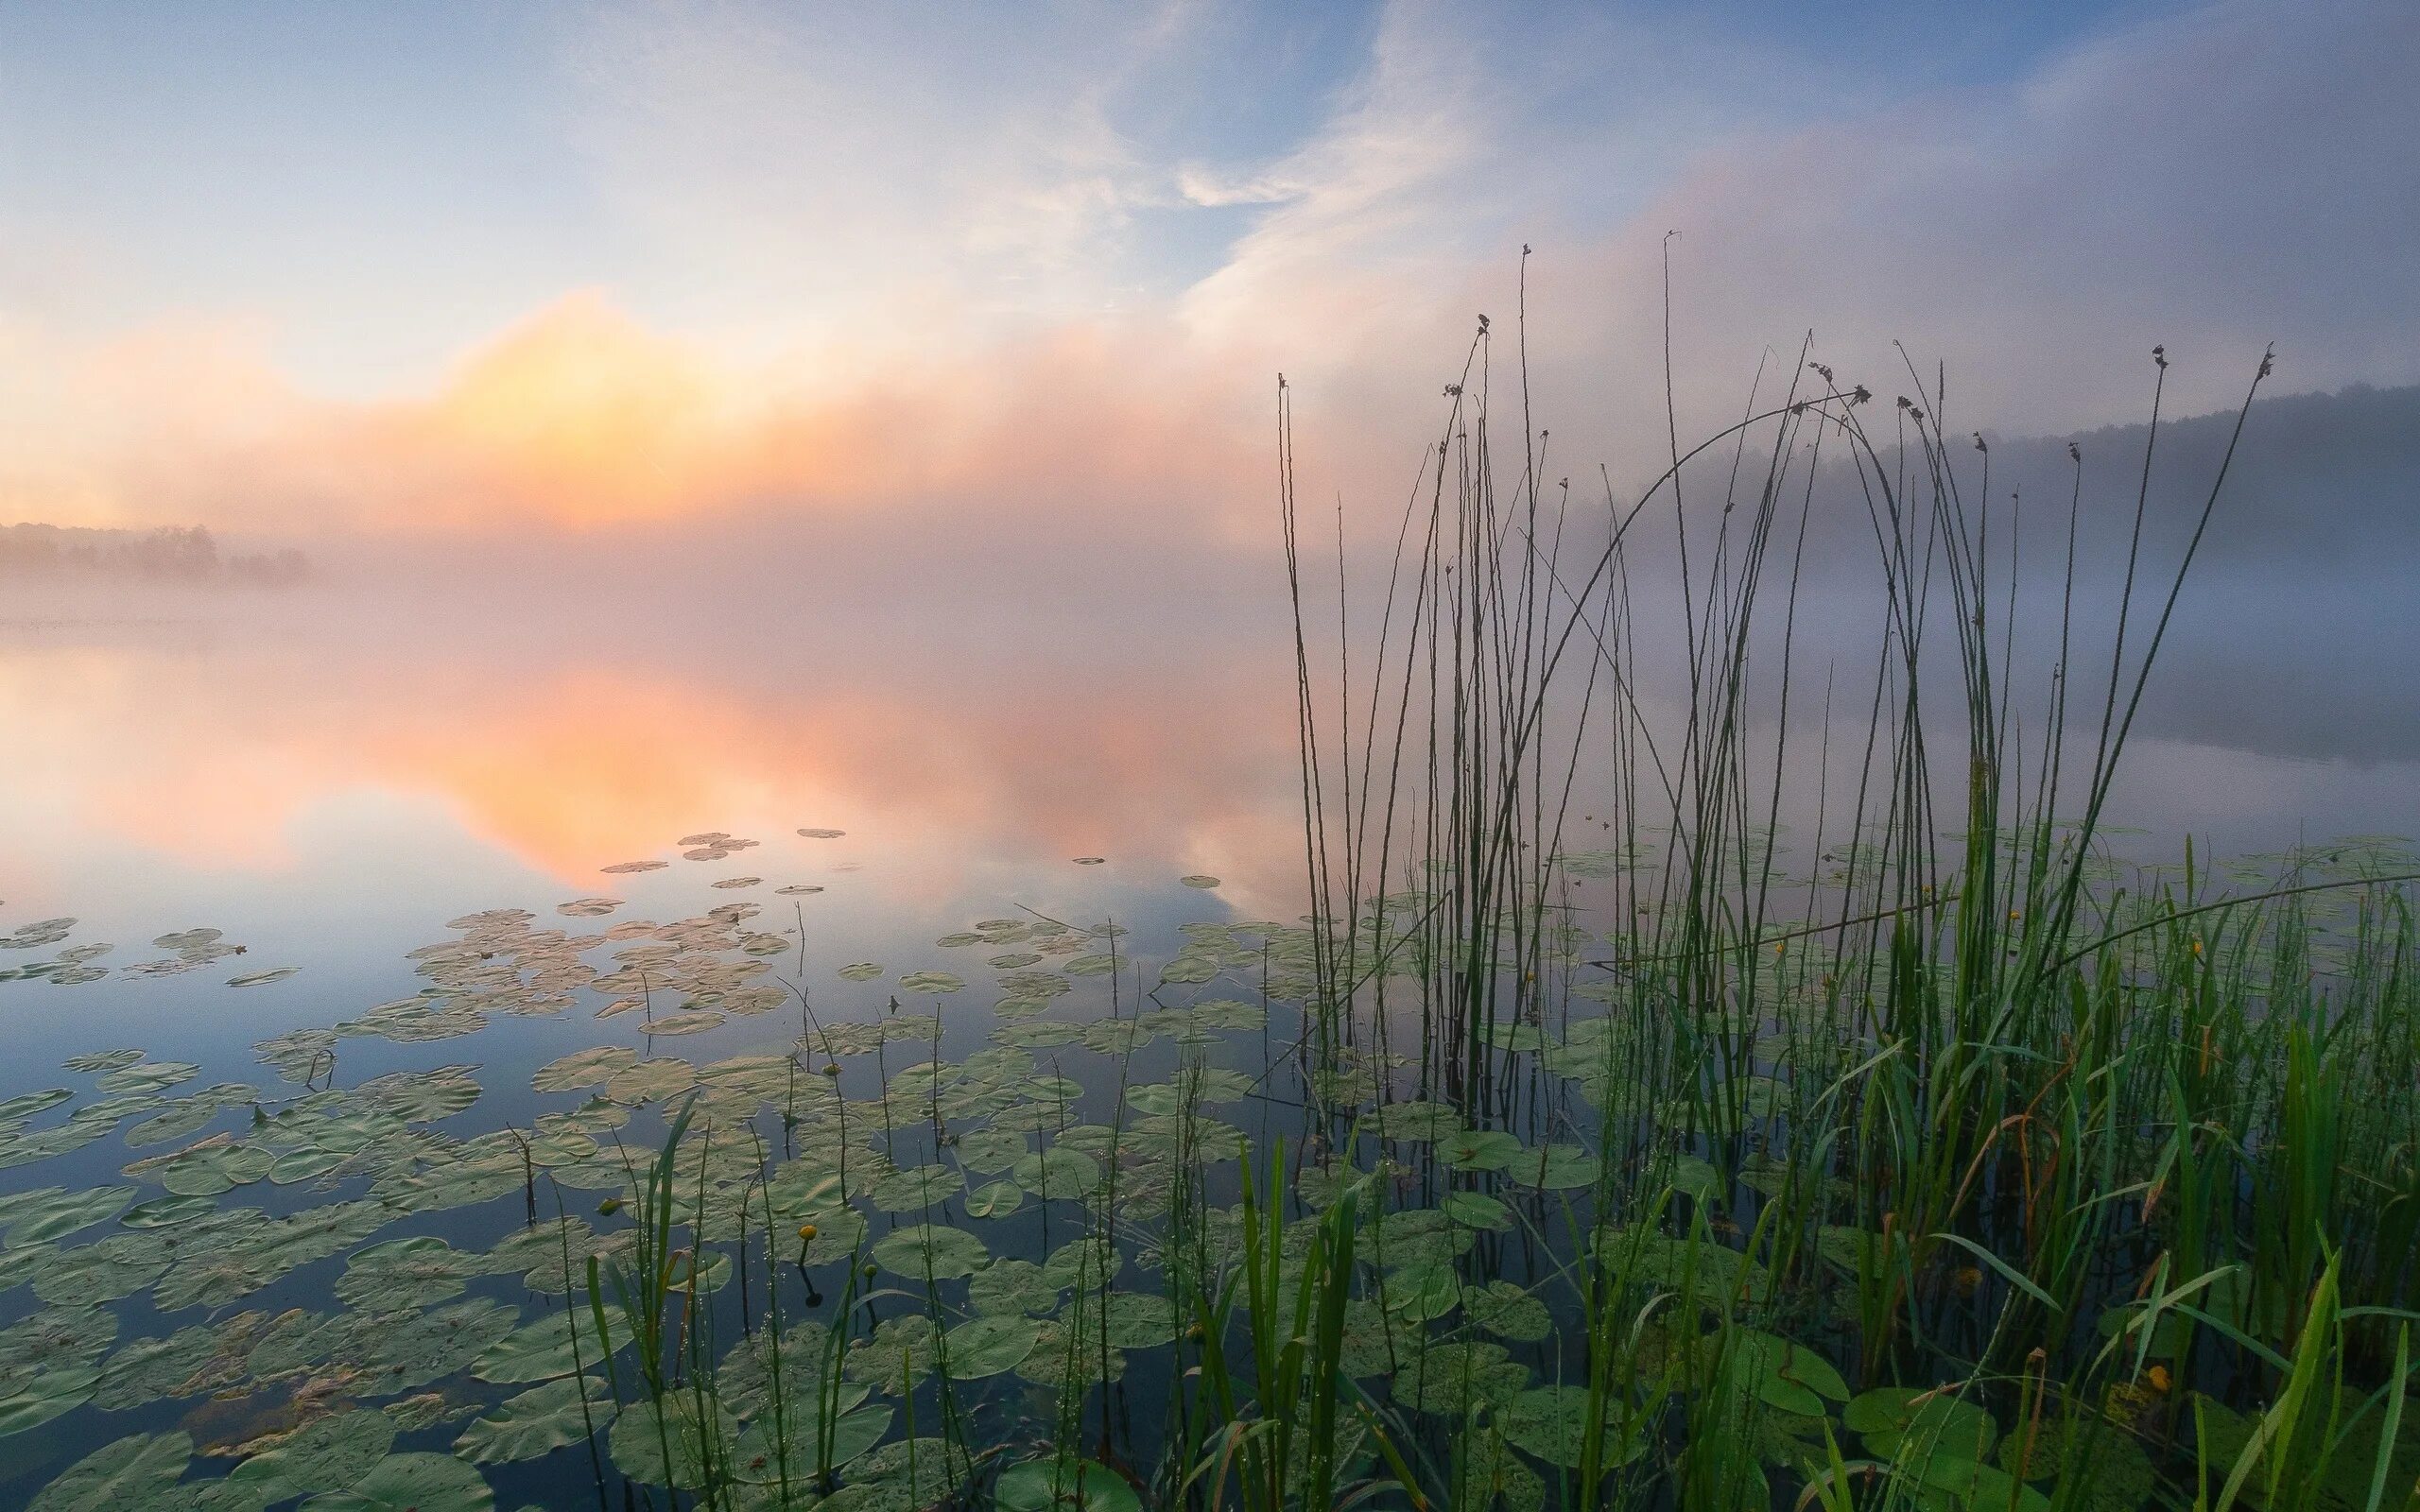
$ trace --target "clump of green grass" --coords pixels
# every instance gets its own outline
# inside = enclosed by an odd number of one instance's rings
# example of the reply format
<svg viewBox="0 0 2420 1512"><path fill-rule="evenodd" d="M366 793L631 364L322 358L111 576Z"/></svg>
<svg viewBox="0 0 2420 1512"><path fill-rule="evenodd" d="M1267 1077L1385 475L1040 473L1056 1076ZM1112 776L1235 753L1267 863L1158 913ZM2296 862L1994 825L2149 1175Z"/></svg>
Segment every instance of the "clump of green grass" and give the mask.
<svg viewBox="0 0 2420 1512"><path fill-rule="evenodd" d="M1372 646L1338 651L1326 694L1301 583L1291 484L1280 498L1295 580L1306 849L1322 935L1309 1005L1332 1121L1362 1098L1439 1099L1472 1126L1527 1137L1584 1125L1603 1172L1557 1253L1578 1311L1559 1354L1584 1393L1585 1450L1550 1501L1764 1505L1770 1468L1826 1503L2137 1505L2154 1494L2206 1505L2398 1506L2414 1495L2420 1451L2403 1418L2420 1194L2410 868L2366 854L2318 869L2301 862L2252 896L2214 897L2188 847L2183 876L2118 891L2100 824L2150 679L2270 363L2264 356L2181 554L2155 571L2144 543L2165 353L2098 699L2069 708L2089 654L2074 590L2076 486L2055 623L2021 628L2051 648L2047 668L2019 664L2019 572L1979 436L1962 463L1923 379L1888 412L1805 352L1780 391L1670 464L1634 504L1602 498L1609 543L1573 558L1569 487L1547 485L1524 382L1517 450L1489 414L1483 320L1399 536ZM1801 570L1826 456L1854 483L1874 538L1881 629L1859 752L1790 748ZM1572 949L1571 797L1583 781L1612 796L1590 902L1615 927L1610 954ZM1630 574L1654 521L1669 525L1682 624L1642 627ZM1788 878L1776 857L1781 816L1809 769L1823 875ZM1686 700L1660 720L1642 693L1644 661L1677 639ZM2317 903L2350 931L2324 954ZM1781 1338L1824 1372L1773 1366ZM1606 1018L1575 1020L1575 996L1603 1001ZM2043 690L2029 720L2019 681Z"/></svg>

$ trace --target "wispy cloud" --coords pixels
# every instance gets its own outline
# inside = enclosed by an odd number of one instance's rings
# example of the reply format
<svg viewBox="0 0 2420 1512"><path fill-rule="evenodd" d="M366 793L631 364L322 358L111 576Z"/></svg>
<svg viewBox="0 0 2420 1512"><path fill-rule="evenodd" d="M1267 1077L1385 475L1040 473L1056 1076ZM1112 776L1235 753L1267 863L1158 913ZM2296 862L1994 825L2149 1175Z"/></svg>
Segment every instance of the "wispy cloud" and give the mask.
<svg viewBox="0 0 2420 1512"><path fill-rule="evenodd" d="M1177 171L1177 190L1187 203L1207 208L1281 204L1296 197L1303 191L1301 185L1274 176L1240 177L1221 174L1197 163L1181 164Z"/></svg>
<svg viewBox="0 0 2420 1512"><path fill-rule="evenodd" d="M182 312L67 337L25 311L0 323L0 512L93 519L339 520L378 529L657 521L744 509L859 514L953 495L969 514L1099 505L1167 517L1171 540L1260 509L1270 373L1295 376L1320 486L1390 493L1479 310L1507 324L1518 249L1528 243L1534 385L1562 457L1627 468L1661 431L1662 252L1673 241L1678 378L1687 415L1710 425L1735 411L1759 361L1812 332L1825 356L1886 390L1907 352L1948 364L1956 414L2008 432L2134 417L2150 345L2168 344L2182 408L2216 407L2274 337L2290 387L2420 379L2420 100L2402 60L2420 53L2420 12L2392 0L2225 1L2086 36L2015 71L1947 82L1809 50L1803 39L1598 8L1476 10L1405 3L1312 42L1347 61L1289 62L1288 19L1184 5L928 12L673 4L582 12L556 33L569 73L545 119L578 145L617 235L598 279L458 342L444 376L412 390L332 400L275 360L280 333L256 311ZM359 289L358 301L412 301L402 285Z"/></svg>

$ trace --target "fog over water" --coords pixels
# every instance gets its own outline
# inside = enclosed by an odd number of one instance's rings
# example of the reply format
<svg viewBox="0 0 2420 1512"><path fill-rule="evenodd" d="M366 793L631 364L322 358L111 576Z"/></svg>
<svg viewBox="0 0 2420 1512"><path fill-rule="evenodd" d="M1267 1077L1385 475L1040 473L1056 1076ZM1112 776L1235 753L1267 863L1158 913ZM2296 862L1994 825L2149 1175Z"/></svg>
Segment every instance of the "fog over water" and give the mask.
<svg viewBox="0 0 2420 1512"><path fill-rule="evenodd" d="M1106 854L1127 877L1219 873L1243 910L1290 918L1302 906L1290 627L1280 562L1264 542L1181 548L1151 528L949 527L943 510L842 529L774 524L321 551L309 584L282 592L183 591L14 582L1 623L1 897L9 917L105 916L140 936L233 913L324 947L329 919L454 913L501 888L588 889L599 866L656 852L694 830L785 835L804 823L846 828L869 867L834 889L941 914L1007 876L1054 876L1069 856ZM2162 650L2112 817L2152 833L2143 845L2248 852L2347 833L2408 831L2420 785L2420 673L2410 657L2420 391L2294 397L2259 405ZM1859 735L1881 614L1863 491L1835 465L1817 478L1793 637L1793 806L1816 798L1808 763L1828 679L1841 750ZM2018 710L2040 708L2075 473L2065 440L1993 440L1991 496L2018 495ZM2107 646L2145 438L2139 427L2086 435L2073 630L2078 646ZM2172 423L2162 437L2146 524L2143 577L2162 587L2204 499L2232 419ZM1670 522L1649 512L1631 540L1643 700L1684 703ZM1396 507L1348 505L1344 524L1357 639L1371 637ZM1313 660L1333 679L1334 563L1308 569ZM1564 565L1584 577L1608 518L1601 503L1567 507ZM1595 755L1582 762L1582 806L1606 775ZM2097 700L2101 673L2080 671L2075 701ZM1979 495L1979 455L1957 459Z"/></svg>

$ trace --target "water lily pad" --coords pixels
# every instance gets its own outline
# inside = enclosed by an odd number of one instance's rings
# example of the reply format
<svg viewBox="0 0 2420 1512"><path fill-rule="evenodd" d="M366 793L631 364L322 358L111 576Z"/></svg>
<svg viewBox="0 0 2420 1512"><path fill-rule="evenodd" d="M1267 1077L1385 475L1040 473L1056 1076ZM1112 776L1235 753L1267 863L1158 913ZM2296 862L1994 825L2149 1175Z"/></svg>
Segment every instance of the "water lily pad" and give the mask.
<svg viewBox="0 0 2420 1512"><path fill-rule="evenodd" d="M853 1469L850 1485L832 1498L830 1512L916 1512L948 1502L951 1492L972 1477L975 1468L966 1449L936 1435L887 1443L864 1456Z"/></svg>
<svg viewBox="0 0 2420 1512"><path fill-rule="evenodd" d="M994 1486L994 1502L999 1512L1140 1512L1141 1501L1129 1482L1108 1468L1091 1460L1065 1456L1028 1461L1002 1472Z"/></svg>
<svg viewBox="0 0 2420 1512"><path fill-rule="evenodd" d="M1724 1183L1718 1169L1708 1160L1693 1155L1683 1155L1673 1158L1668 1182L1672 1192L1705 1203L1719 1203L1724 1195Z"/></svg>
<svg viewBox="0 0 2420 1512"><path fill-rule="evenodd" d="M1444 1316L1460 1305L1462 1288L1459 1278L1450 1263L1432 1259L1400 1266L1389 1273L1383 1281L1383 1300L1388 1311L1413 1321L1425 1321Z"/></svg>
<svg viewBox="0 0 2420 1512"><path fill-rule="evenodd" d="M81 1054L68 1058L62 1063L66 1069L88 1073L95 1073L112 1070L141 1062L145 1057L142 1050L131 1048L118 1048Z"/></svg>
<svg viewBox="0 0 2420 1512"><path fill-rule="evenodd" d="M1510 1208L1500 1199L1482 1193L1458 1191L1445 1194L1438 1206L1456 1223L1471 1228L1505 1232L1514 1227L1515 1220Z"/></svg>
<svg viewBox="0 0 2420 1512"><path fill-rule="evenodd" d="M97 1078L95 1085L104 1091L118 1092L158 1091L178 1085L192 1078L200 1069L196 1065L180 1062L144 1062L111 1071Z"/></svg>
<svg viewBox="0 0 2420 1512"><path fill-rule="evenodd" d="M455 1442L456 1455L481 1465L535 1458L579 1442L610 1426L617 1408L601 1381L569 1377L551 1381L510 1398L469 1424Z"/></svg>
<svg viewBox="0 0 2420 1512"><path fill-rule="evenodd" d="M1000 1374L1016 1368L1040 1337L1040 1326L1030 1318L1011 1314L980 1315L949 1330L943 1337L947 1373L952 1379L970 1380Z"/></svg>
<svg viewBox="0 0 2420 1512"><path fill-rule="evenodd" d="M705 1032L718 1026L726 1021L723 1014L710 1010L692 1010L657 1015L641 1024L642 1032L651 1037L674 1038Z"/></svg>
<svg viewBox="0 0 2420 1512"><path fill-rule="evenodd" d="M1103 1234L1097 1233L1061 1245L1045 1257L1042 1267L1046 1277L1058 1287L1096 1291L1112 1281L1124 1266L1125 1257Z"/></svg>
<svg viewBox="0 0 2420 1512"><path fill-rule="evenodd" d="M11 1194L0 1200L0 1224L5 1226L9 1246L31 1246L60 1238L117 1214L136 1194L134 1187L106 1186L81 1191L66 1191L56 1188Z"/></svg>
<svg viewBox="0 0 2420 1512"><path fill-rule="evenodd" d="M234 988L247 988L271 984L288 979L298 974L301 969L297 967L283 967L242 973L229 979L225 985Z"/></svg>
<svg viewBox="0 0 2420 1512"><path fill-rule="evenodd" d="M791 1321L782 1329L777 1342L771 1328L756 1329L728 1351L714 1372L717 1394L724 1407L745 1421L764 1421L773 1417L777 1393L790 1414L801 1412L800 1404L820 1401L826 1387L830 1360L830 1334L821 1323ZM852 1385L838 1389L835 1405L844 1412L870 1394Z"/></svg>
<svg viewBox="0 0 2420 1512"><path fill-rule="evenodd" d="M822 1468L844 1469L874 1448L886 1436L898 1413L889 1405L875 1405L842 1412L831 1421L828 1435L821 1435L811 1416L789 1426L786 1454L782 1437L767 1420L750 1426L737 1441L733 1472L739 1485L747 1488L737 1504L755 1512L770 1512L784 1504L778 1499L786 1478L793 1498L814 1483ZM847 1389L861 1397L867 1389L857 1385Z"/></svg>
<svg viewBox="0 0 2420 1512"><path fill-rule="evenodd" d="M960 1137L955 1148L960 1165L966 1170L982 1173L1006 1171L1029 1152L1028 1137L1021 1132L1004 1129L986 1129L971 1132Z"/></svg>
<svg viewBox="0 0 2420 1512"><path fill-rule="evenodd" d="M364 1082L356 1091L373 1107L411 1123L434 1122L467 1109L478 1099L481 1090L463 1068L446 1067L426 1072L391 1074Z"/></svg>
<svg viewBox="0 0 2420 1512"><path fill-rule="evenodd" d="M1582 1145L1552 1143L1518 1159L1506 1168L1505 1175L1523 1185L1548 1191L1568 1191L1594 1186L1601 1174L1601 1163L1598 1157Z"/></svg>
<svg viewBox="0 0 2420 1512"><path fill-rule="evenodd" d="M438 1236L422 1234L399 1238L360 1249L353 1255L334 1289L339 1298L355 1307L419 1308L429 1306L458 1294L470 1278L481 1272L483 1257L457 1250Z"/></svg>
<svg viewBox="0 0 2420 1512"><path fill-rule="evenodd" d="M114 1235L58 1253L33 1274L33 1290L43 1301L60 1306L90 1307L129 1297L156 1280L171 1263L172 1255L157 1235L137 1232Z"/></svg>
<svg viewBox="0 0 2420 1512"><path fill-rule="evenodd" d="M1926 1487L1943 1494L1954 1507L1986 1509L1996 1512L2050 1512L2053 1503L2045 1494L1996 1468L1955 1456L1945 1447L1912 1463L1917 1477Z"/></svg>
<svg viewBox="0 0 2420 1512"><path fill-rule="evenodd" d="M605 1085L605 1095L614 1103L631 1106L666 1102L686 1092L696 1084L696 1069L686 1061L669 1056L633 1062L614 1073Z"/></svg>
<svg viewBox="0 0 2420 1512"><path fill-rule="evenodd" d="M1898 1457L1903 1447L1919 1456L1938 1453L1967 1460L1982 1460L1997 1437L1997 1426L1988 1412L1945 1388L1882 1387L1867 1391L1849 1401L1843 1413L1844 1425L1862 1435L1866 1449L1879 1459Z"/></svg>
<svg viewBox="0 0 2420 1512"><path fill-rule="evenodd" d="M958 1168L944 1163L932 1163L894 1172L874 1185L871 1195L873 1206L886 1212L900 1212L925 1210L946 1200L964 1189L964 1177Z"/></svg>
<svg viewBox="0 0 2420 1512"><path fill-rule="evenodd" d="M576 1310L566 1308L525 1325L480 1352L472 1365L470 1372L480 1380L500 1383L518 1383L571 1375L582 1367L597 1366L603 1354L592 1322Z"/></svg>
<svg viewBox="0 0 2420 1512"><path fill-rule="evenodd" d="M1773 1334L1747 1329L1733 1330L1727 1366L1735 1380L1749 1387L1763 1402L1785 1411L1816 1418L1828 1411L1825 1403L1849 1401L1849 1387L1834 1366L1813 1349Z"/></svg>
<svg viewBox="0 0 2420 1512"><path fill-rule="evenodd" d="M2079 1505L2092 1512L2133 1512L2150 1499L2158 1479L2153 1462L2141 1444L2118 1424L2082 1416L2051 1420L2030 1432L2021 1424L2002 1438L1993 1457L1999 1469L2027 1481L2074 1483L2083 1488ZM2374 1445L2346 1446L2355 1452L2340 1455L2336 1463L2357 1462L2364 1483L2355 1495L2344 1499L2348 1505L2366 1502L2367 1475L2376 1463Z"/></svg>
<svg viewBox="0 0 2420 1512"><path fill-rule="evenodd" d="M71 1089L54 1088L20 1094L0 1100L0 1122L19 1122L72 1099L76 1095ZM105 1061L98 1069L115 1069ZM95 1069L76 1066L71 1060L69 1069ZM136 1059L140 1059L140 1052L129 1052Z"/></svg>
<svg viewBox="0 0 2420 1512"><path fill-rule="evenodd" d="M1023 1157L1011 1168L1011 1177L1027 1192L1045 1198L1078 1198L1099 1184L1102 1175L1100 1163L1090 1156L1061 1143L1043 1152Z"/></svg>
<svg viewBox="0 0 2420 1512"><path fill-rule="evenodd" d="M1464 1416L1470 1403L1486 1402L1507 1410L1530 1384L1528 1368L1510 1359L1509 1352L1498 1345L1478 1342L1438 1344L1405 1360L1396 1376L1396 1389L1423 1410Z"/></svg>
<svg viewBox="0 0 2420 1512"><path fill-rule="evenodd" d="M1220 881L1218 877L1204 874L1195 874L1183 877L1179 880L1184 886L1200 889L1211 889L1220 885Z"/></svg>
<svg viewBox="0 0 2420 1512"><path fill-rule="evenodd" d="M395 1424L381 1412L363 1409L320 1418L302 1426L272 1448L244 1460L228 1476L229 1485L243 1491L258 1506L271 1505L316 1492L337 1491L355 1485L386 1457L396 1433Z"/></svg>
<svg viewBox="0 0 2420 1512"><path fill-rule="evenodd" d="M27 1373L87 1364L99 1358L117 1335L117 1315L103 1308L50 1307L0 1331L0 1383L13 1381Z"/></svg>
<svg viewBox="0 0 2420 1512"><path fill-rule="evenodd" d="M965 984L961 978L949 972L929 970L907 973L900 978L900 986L904 990L926 994L947 994L961 990Z"/></svg>
<svg viewBox="0 0 2420 1512"><path fill-rule="evenodd" d="M968 1302L975 1312L986 1314L1042 1314L1057 1306L1061 1289L1038 1263L1019 1258L1005 1258L978 1272L968 1281Z"/></svg>
<svg viewBox="0 0 2420 1512"><path fill-rule="evenodd" d="M835 839L843 837L845 832L838 829L821 828L801 828L796 832L800 836L812 839Z"/></svg>
<svg viewBox="0 0 2420 1512"><path fill-rule="evenodd" d="M129 1125L124 1137L129 1146L141 1147L189 1138L216 1121L223 1109L216 1100L204 1097L194 1097L172 1102L162 1111Z"/></svg>
<svg viewBox="0 0 2420 1512"><path fill-rule="evenodd" d="M22 1374L11 1388L0 1387L0 1436L21 1433L43 1425L83 1404L92 1397L100 1375L98 1368L83 1365L68 1365L37 1369Z"/></svg>
<svg viewBox="0 0 2420 1512"><path fill-rule="evenodd" d="M1569 1470L1582 1467L1586 1448L1590 1393L1584 1386L1549 1384L1522 1391L1503 1412L1500 1424L1504 1437L1515 1446L1547 1463ZM1645 1446L1637 1438L1624 1445L1608 1412L1609 1420L1602 1426L1599 1465L1611 1469L1635 1457Z"/></svg>
<svg viewBox="0 0 2420 1512"><path fill-rule="evenodd" d="M1461 1118L1451 1107L1438 1102L1414 1100L1391 1104L1378 1108L1371 1117L1378 1131L1387 1138L1411 1142L1427 1142L1448 1139L1461 1130Z"/></svg>
<svg viewBox="0 0 2420 1512"><path fill-rule="evenodd" d="M363 1316L358 1331L361 1366L373 1371L390 1390L401 1392L468 1367L479 1354L511 1332L517 1315L513 1309L487 1298L476 1298L424 1313Z"/></svg>
<svg viewBox="0 0 2420 1512"><path fill-rule="evenodd" d="M866 962L847 964L839 968L837 974L843 979L855 982L868 981L880 977L886 969L879 963Z"/></svg>
<svg viewBox="0 0 2420 1512"><path fill-rule="evenodd" d="M843 1357L842 1371L847 1380L877 1387L893 1396L905 1396L936 1367L940 1358L942 1332L932 1317L925 1313L912 1313L887 1319L876 1327L871 1337L855 1340Z"/></svg>
<svg viewBox="0 0 2420 1512"><path fill-rule="evenodd" d="M1175 1308L1167 1297L1130 1291L1113 1291L1086 1301L1087 1310L1098 1307L1098 1328L1115 1349L1150 1349L1173 1342L1179 1328Z"/></svg>
<svg viewBox="0 0 2420 1512"><path fill-rule="evenodd" d="M925 1225L906 1226L876 1242L868 1252L876 1263L904 1275L942 1280L969 1277L990 1263L990 1253L980 1239L961 1229Z"/></svg>
<svg viewBox="0 0 2420 1512"><path fill-rule="evenodd" d="M92 1400L96 1406L108 1411L124 1411L171 1396L188 1397L231 1386L252 1373L253 1349L269 1331L271 1320L260 1313L244 1313L216 1322L188 1326L170 1334L131 1340L107 1358Z"/></svg>
<svg viewBox="0 0 2420 1512"><path fill-rule="evenodd" d="M388 1456L347 1489L316 1496L303 1504L303 1512L493 1512L494 1493L475 1468L451 1455L412 1452Z"/></svg>
<svg viewBox="0 0 2420 1512"><path fill-rule="evenodd" d="M1552 1318L1544 1300L1512 1281L1496 1279L1480 1287L1465 1287L1460 1299L1466 1314L1482 1329L1497 1336L1523 1342L1543 1341L1552 1330Z"/></svg>
<svg viewBox="0 0 2420 1512"><path fill-rule="evenodd" d="M684 1391L671 1396L634 1400L615 1418L607 1436L613 1461L631 1479L651 1485L697 1485L702 1480L707 1440L726 1445L738 1435L739 1423L711 1400L701 1418L694 1398Z"/></svg>
<svg viewBox="0 0 2420 1512"><path fill-rule="evenodd" d="M965 1208L970 1217L984 1219L1004 1217L1017 1211L1023 1203L1024 1191L1011 1181L999 1180L986 1183L970 1191L965 1201Z"/></svg>
<svg viewBox="0 0 2420 1512"><path fill-rule="evenodd" d="M189 1464L194 1447L190 1436L182 1431L157 1435L140 1434L115 1440L87 1454L46 1486L28 1505L27 1512L133 1512L163 1505Z"/></svg>
<svg viewBox="0 0 2420 1512"><path fill-rule="evenodd" d="M1457 1169L1474 1171L1503 1171L1522 1155L1524 1147L1518 1138L1501 1131L1461 1130L1435 1143L1435 1150L1440 1159Z"/></svg>

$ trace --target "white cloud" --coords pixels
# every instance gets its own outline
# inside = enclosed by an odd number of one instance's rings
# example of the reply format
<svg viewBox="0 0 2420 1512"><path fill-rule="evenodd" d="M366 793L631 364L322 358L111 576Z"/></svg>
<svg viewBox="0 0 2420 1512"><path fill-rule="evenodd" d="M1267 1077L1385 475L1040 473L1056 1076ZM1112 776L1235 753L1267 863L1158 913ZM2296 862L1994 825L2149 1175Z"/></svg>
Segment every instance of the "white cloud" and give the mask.
<svg viewBox="0 0 2420 1512"><path fill-rule="evenodd" d="M1300 186L1274 176L1236 177L1222 175L1198 163L1182 164L1177 171L1178 191L1187 203L1207 208L1284 203L1300 193Z"/></svg>
<svg viewBox="0 0 2420 1512"><path fill-rule="evenodd" d="M906 318L938 335L992 316L1046 317L1096 307L1102 289L1128 280L1132 213L1174 198L1166 167L1144 161L1112 117L1112 101L1182 40L1177 10L1072 5L1010 11L982 9L790 8L684 5L625 8L565 36L579 87L572 127L593 154L603 189L651 239L655 254L631 293L644 308L697 324L884 327Z"/></svg>
<svg viewBox="0 0 2420 1512"><path fill-rule="evenodd" d="M2152 345L2170 351L2170 414L2232 404L2268 340L2278 341L2283 389L2420 380L2420 9L2395 0L2328 0L2317 5L2236 1L2152 18L2080 42L2013 79L1916 89L1612 19L1564 20L1551 37L1478 33L1427 10L1393 11L1359 89L1319 136L1270 170L1301 190L1267 215L1185 303L1197 329L1260 332L1272 365L1309 374L1329 441L1391 432L1399 452L1418 447L1425 402L1459 357L1475 312L1509 317L1515 257L1529 242L1534 386L1568 466L1639 460L1662 446L1660 257L1671 229L1683 418L1709 430L1737 413L1760 357L1789 354L1811 328L1821 354L1887 394L1909 386L1896 339L1929 374L1936 357L1949 365L1953 419L1964 426L2054 430L2137 418L2149 399Z"/></svg>

